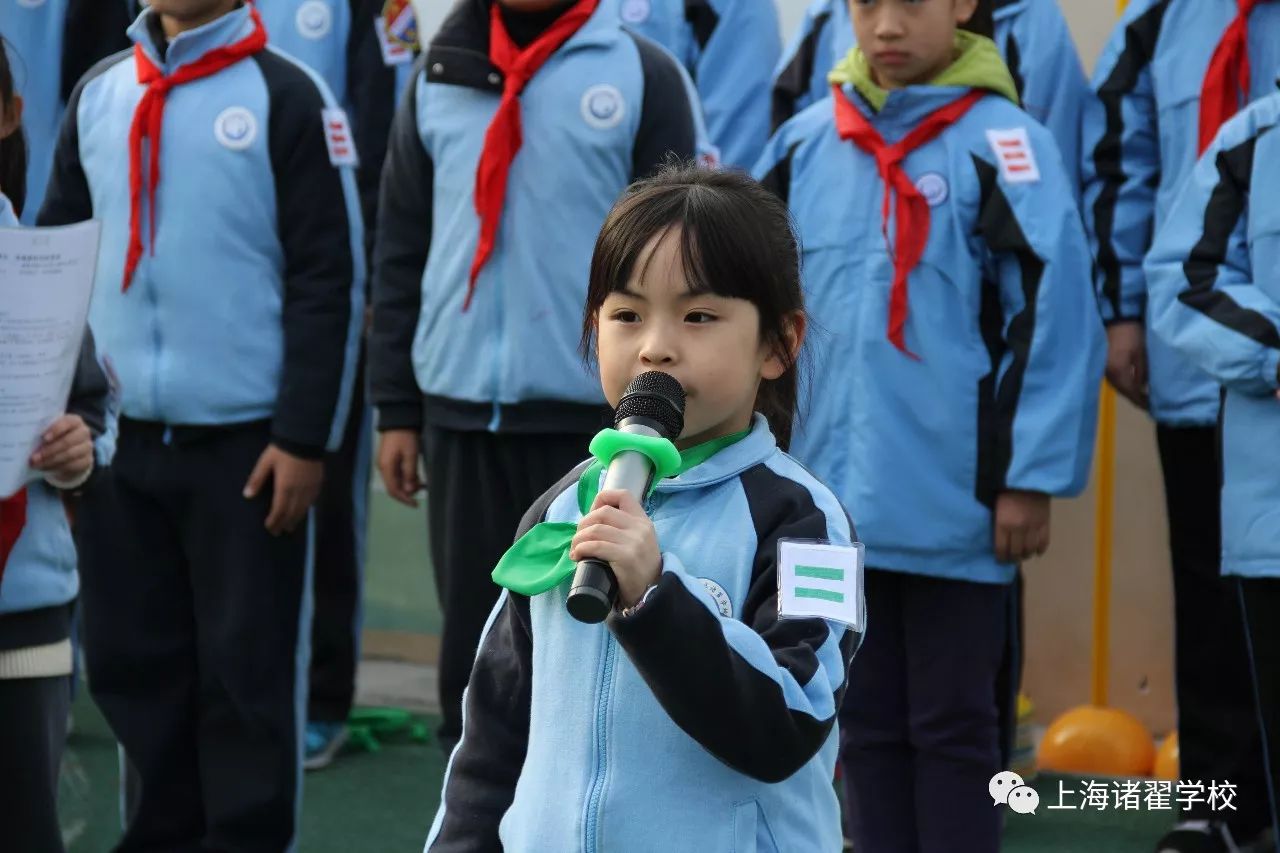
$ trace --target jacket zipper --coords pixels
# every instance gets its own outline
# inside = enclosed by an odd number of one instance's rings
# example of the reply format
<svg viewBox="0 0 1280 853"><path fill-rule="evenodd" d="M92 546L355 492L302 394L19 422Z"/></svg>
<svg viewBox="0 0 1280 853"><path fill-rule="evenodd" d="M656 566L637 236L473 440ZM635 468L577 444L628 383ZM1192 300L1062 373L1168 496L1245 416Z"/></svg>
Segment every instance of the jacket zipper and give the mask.
<svg viewBox="0 0 1280 853"><path fill-rule="evenodd" d="M156 420L165 420L161 411L160 400L160 381L159 377L162 348L163 348L158 313L158 296L154 278L150 276L148 268L147 273L147 296L151 310L152 336L152 375L151 380L152 406L151 417ZM148 215L154 215L154 211L150 211Z"/></svg>
<svg viewBox="0 0 1280 853"><path fill-rule="evenodd" d="M506 338L503 323L504 318L502 292L501 292L503 276L492 276L495 291L493 295L495 316L495 324L498 334L498 342L493 369L493 395L492 414L488 429L492 432L498 432L501 422L501 380L503 365L506 349ZM488 263L495 263L498 259L491 256Z"/></svg>
<svg viewBox="0 0 1280 853"><path fill-rule="evenodd" d="M598 849L599 826L605 774L605 754L607 730L607 712L611 691L616 645L606 628L604 633L605 647L601 668L601 683L594 730L594 752L593 775L588 795L585 828L585 853L595 853Z"/></svg>

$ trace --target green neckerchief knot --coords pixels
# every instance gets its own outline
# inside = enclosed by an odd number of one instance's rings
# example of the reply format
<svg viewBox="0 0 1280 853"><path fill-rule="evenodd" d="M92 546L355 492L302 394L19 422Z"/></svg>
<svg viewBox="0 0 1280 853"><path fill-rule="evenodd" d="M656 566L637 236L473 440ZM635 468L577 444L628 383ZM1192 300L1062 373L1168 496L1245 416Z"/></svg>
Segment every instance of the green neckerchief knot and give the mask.
<svg viewBox="0 0 1280 853"><path fill-rule="evenodd" d="M604 429L592 439L590 450L595 459L584 471L578 481L577 498L580 513L584 515L589 511L599 491L601 475L611 459L619 452L633 450L644 454L654 463L655 471L650 493L660 480L681 475L747 435L750 429L712 440L680 452L669 439L622 432L614 429ZM555 588L575 572L575 563L569 559L569 547L577 528L577 522L542 522L535 525L514 543L499 561L491 576L496 584L519 594L533 596Z"/></svg>

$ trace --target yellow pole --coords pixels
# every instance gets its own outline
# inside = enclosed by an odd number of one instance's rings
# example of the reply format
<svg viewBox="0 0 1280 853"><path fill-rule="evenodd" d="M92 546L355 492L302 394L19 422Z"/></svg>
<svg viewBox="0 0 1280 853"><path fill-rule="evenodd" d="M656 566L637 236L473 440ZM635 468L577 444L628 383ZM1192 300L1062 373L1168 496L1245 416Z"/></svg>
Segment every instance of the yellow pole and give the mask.
<svg viewBox="0 0 1280 853"><path fill-rule="evenodd" d="M1115 447L1115 392L1104 382L1100 395L1097 458L1095 537L1095 555L1091 701L1095 706L1104 707L1108 701L1109 667L1109 631L1113 530Z"/></svg>
<svg viewBox="0 0 1280 853"><path fill-rule="evenodd" d="M1115 393L1105 381L1100 396L1097 456L1097 482L1095 533L1094 611L1092 655L1092 680L1091 699L1094 706L1105 707L1108 701L1109 673L1109 630L1112 564L1115 459ZM1117 0L1117 14L1122 14L1129 0Z"/></svg>

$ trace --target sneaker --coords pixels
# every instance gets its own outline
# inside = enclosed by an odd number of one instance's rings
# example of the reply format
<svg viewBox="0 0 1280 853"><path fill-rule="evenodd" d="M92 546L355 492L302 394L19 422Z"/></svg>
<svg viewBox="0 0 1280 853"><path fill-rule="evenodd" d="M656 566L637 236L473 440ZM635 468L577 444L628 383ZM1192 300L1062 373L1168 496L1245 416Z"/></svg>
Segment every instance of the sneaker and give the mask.
<svg viewBox="0 0 1280 853"><path fill-rule="evenodd" d="M1239 853L1239 849L1234 842L1230 830L1221 822L1201 821L1186 821L1178 824L1157 843L1156 853Z"/></svg>
<svg viewBox="0 0 1280 853"><path fill-rule="evenodd" d="M331 764L347 741L349 734L345 723L312 722L307 724L305 736L305 757L303 765L306 770L315 770L324 768Z"/></svg>

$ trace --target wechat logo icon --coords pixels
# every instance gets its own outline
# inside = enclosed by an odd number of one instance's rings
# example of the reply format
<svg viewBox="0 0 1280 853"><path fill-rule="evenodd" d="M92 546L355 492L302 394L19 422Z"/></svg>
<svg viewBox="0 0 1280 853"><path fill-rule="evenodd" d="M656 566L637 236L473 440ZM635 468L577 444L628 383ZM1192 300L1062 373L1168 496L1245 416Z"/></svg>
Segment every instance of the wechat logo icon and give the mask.
<svg viewBox="0 0 1280 853"><path fill-rule="evenodd" d="M1020 775L1009 771L1005 771L995 774L989 783L989 792L993 799L993 806L1006 805L1013 811L1019 814L1035 814L1039 804L1039 793L1026 784Z"/></svg>

